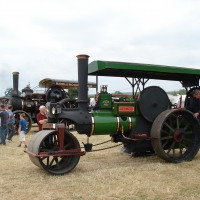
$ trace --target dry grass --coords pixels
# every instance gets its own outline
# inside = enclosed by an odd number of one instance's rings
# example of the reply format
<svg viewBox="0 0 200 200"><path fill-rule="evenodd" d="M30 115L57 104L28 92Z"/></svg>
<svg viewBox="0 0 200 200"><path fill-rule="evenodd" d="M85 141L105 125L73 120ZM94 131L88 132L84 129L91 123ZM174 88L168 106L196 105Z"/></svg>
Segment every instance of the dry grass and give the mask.
<svg viewBox="0 0 200 200"><path fill-rule="evenodd" d="M23 152L23 148L18 148L18 136L13 136L13 143L7 143L6 147L0 145L0 160L1 164L0 189L0 196L1 200L25 200L29 199L34 200L88 200L92 199L99 200L127 200L138 199L144 200L149 199L160 200L164 199L171 200L200 200L200 152L193 161L179 164L174 164L168 163L156 156L148 157L142 157L134 158L124 154L119 153L121 146L111 149L92 153L88 153L80 159L79 163L75 169L68 174L61 176L52 176L36 166L31 162L28 155ZM109 139L109 136L93 136L90 141L94 143L98 143ZM27 143L31 139L32 135L36 133L37 127L33 127L30 133L26 135ZM86 136L80 135L74 133L81 143L86 141ZM110 143L107 145L111 146L115 144ZM103 144L103 147L108 146Z"/></svg>

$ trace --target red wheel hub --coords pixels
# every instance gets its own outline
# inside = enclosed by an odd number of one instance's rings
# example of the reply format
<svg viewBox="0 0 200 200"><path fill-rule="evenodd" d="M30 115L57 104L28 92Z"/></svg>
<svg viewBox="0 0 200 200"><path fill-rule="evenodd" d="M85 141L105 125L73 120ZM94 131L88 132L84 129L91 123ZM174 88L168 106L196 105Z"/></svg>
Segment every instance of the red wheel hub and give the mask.
<svg viewBox="0 0 200 200"><path fill-rule="evenodd" d="M179 129L177 129L174 133L174 140L177 142L181 142L182 141L184 137L184 133L183 130Z"/></svg>

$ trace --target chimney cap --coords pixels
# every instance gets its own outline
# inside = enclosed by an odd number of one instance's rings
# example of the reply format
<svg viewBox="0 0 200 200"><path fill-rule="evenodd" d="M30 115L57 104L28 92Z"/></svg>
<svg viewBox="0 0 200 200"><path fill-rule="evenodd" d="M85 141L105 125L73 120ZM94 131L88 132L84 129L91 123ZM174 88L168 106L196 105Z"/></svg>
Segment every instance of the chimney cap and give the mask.
<svg viewBox="0 0 200 200"><path fill-rule="evenodd" d="M13 75L19 75L19 72L12 72Z"/></svg>
<svg viewBox="0 0 200 200"><path fill-rule="evenodd" d="M85 54L82 54L75 56L79 59L88 59L89 57L89 56Z"/></svg>

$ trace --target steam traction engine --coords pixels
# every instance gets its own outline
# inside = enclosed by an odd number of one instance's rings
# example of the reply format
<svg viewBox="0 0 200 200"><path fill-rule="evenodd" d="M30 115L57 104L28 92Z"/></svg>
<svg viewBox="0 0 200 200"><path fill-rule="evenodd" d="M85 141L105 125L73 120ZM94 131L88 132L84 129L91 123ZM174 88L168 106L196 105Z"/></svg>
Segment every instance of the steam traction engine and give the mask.
<svg viewBox="0 0 200 200"><path fill-rule="evenodd" d="M31 160L34 164L52 174L64 174L72 170L78 163L81 156L86 154L86 151L91 151L92 144L88 143L85 144L85 151L81 151L79 142L73 134L66 130L64 125L58 122L62 119L74 123L76 131L80 134L85 134L89 137L93 135L100 135L107 134L111 136L111 142L122 143L128 152L149 153L155 152L160 157L169 162L175 163L192 160L198 152L200 143L200 134L199 123L197 119L193 117L193 113L185 109L173 109L168 97L164 90L157 86L152 86L140 89L140 85L144 86L149 79L156 79L176 81L180 81L185 88L198 87L200 75L200 70L171 67L165 66L130 63L111 62L105 61L94 61L88 66L88 55L78 55L78 79L80 87L78 89L78 107L73 109L64 107L61 101L52 103L50 102L46 103L47 111L49 116L48 123L56 123L56 131L44 130L37 133L33 136L29 143L27 152ZM107 92L107 86L103 86L101 91L96 100L96 105L89 108L87 98L87 75L125 77L136 90L133 90L133 94L139 90L140 94L138 99L131 99L127 101L122 100L117 102L113 100L112 95ZM132 77L132 84L127 78Z"/></svg>
<svg viewBox="0 0 200 200"><path fill-rule="evenodd" d="M77 106L76 101L76 99L72 98L70 98L68 94L65 90L66 89L72 89L77 90L78 86L78 82L76 81L53 79L48 78L44 79L39 82L39 87L41 88L45 88L45 92L39 93L35 92L30 88L30 84L28 84L23 90L22 88L22 93L20 97L18 94L18 90L19 72L13 72L13 93L12 98L9 99L9 105L10 103L13 107L13 113L15 117L15 123L16 131L18 128L18 124L20 119L19 116L20 113L24 113L27 124L26 133L28 133L31 128L32 124L37 122L36 117L39 111L39 106L44 105L48 102L58 102L64 99L63 106L72 108ZM91 82L87 83L87 87L92 88L96 88L96 84Z"/></svg>

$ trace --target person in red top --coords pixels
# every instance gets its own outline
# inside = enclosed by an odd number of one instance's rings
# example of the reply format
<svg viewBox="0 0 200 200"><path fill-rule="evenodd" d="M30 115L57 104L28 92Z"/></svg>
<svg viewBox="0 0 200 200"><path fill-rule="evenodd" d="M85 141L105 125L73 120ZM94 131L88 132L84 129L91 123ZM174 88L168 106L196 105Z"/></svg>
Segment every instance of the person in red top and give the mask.
<svg viewBox="0 0 200 200"><path fill-rule="evenodd" d="M43 124L47 123L47 117L45 113L46 108L44 107L46 106L40 106L39 108L40 112L38 113L36 117L39 130L40 132L42 130L42 126Z"/></svg>

